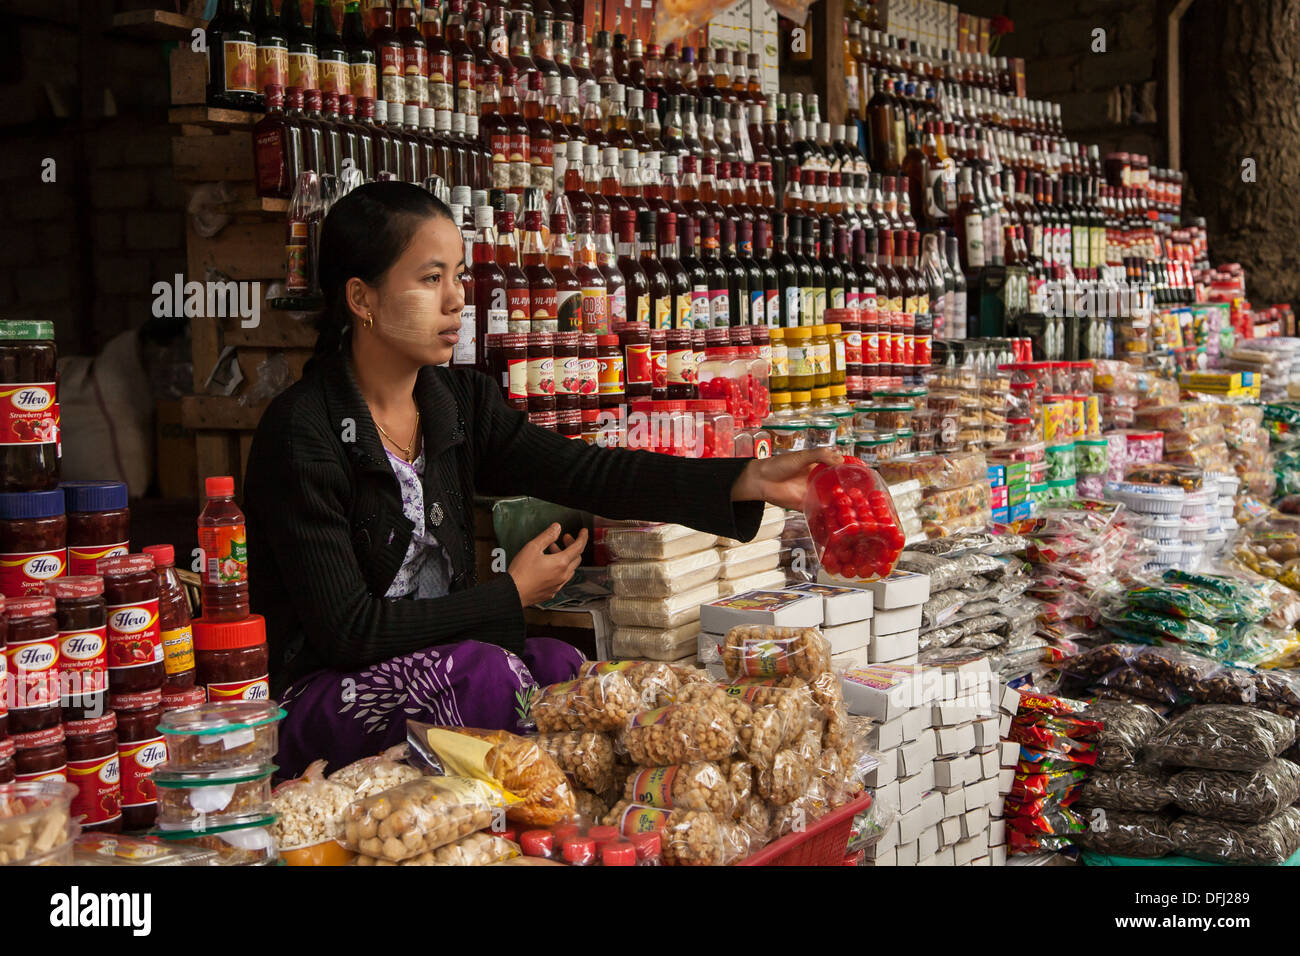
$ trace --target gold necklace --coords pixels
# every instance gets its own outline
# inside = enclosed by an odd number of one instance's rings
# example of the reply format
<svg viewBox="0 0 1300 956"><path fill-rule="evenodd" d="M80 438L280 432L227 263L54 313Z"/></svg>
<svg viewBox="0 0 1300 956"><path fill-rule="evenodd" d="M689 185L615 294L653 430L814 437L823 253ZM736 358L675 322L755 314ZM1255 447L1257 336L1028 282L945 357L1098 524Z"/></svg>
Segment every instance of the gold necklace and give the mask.
<svg viewBox="0 0 1300 956"><path fill-rule="evenodd" d="M411 439L407 445L403 445L392 438L378 421L374 419L376 426L381 434L388 442L401 451L404 460L409 464L414 460L413 450L419 435L420 413L417 408L415 425Z"/></svg>

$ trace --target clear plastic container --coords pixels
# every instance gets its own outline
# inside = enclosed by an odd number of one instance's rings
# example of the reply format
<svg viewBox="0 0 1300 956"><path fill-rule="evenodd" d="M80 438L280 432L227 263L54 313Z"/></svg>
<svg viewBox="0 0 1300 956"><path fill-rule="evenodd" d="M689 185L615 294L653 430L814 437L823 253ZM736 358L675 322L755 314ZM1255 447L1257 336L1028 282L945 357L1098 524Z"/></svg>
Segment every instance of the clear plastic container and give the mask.
<svg viewBox="0 0 1300 956"><path fill-rule="evenodd" d="M77 787L64 781L54 780L42 780L6 784L0 788L0 865L31 865L76 837L78 829L71 819L71 803L77 792Z"/></svg>
<svg viewBox="0 0 1300 956"><path fill-rule="evenodd" d="M1138 513L1176 515L1181 513L1186 495L1181 487L1133 482L1111 482L1107 484L1106 497L1111 500L1117 500Z"/></svg>
<svg viewBox="0 0 1300 956"><path fill-rule="evenodd" d="M255 820L233 825L208 827L200 830L152 831L152 835L180 845L215 851L215 865L274 865L278 860L278 853L275 841L268 828L275 816L269 815Z"/></svg>
<svg viewBox="0 0 1300 956"><path fill-rule="evenodd" d="M158 731L166 738L168 759L165 769L214 769L256 766L270 763L278 747L278 725L286 712L273 702L234 702L230 703L209 703L163 714L158 723Z"/></svg>
<svg viewBox="0 0 1300 956"><path fill-rule="evenodd" d="M800 419L768 422L767 427L772 437L772 446L774 454L802 451L808 447L808 424L806 420Z"/></svg>
<svg viewBox="0 0 1300 956"><path fill-rule="evenodd" d="M727 402L716 399L697 399L685 401L686 411L693 426L695 439L686 443L686 456L696 458L735 458L735 432L737 419L727 406Z"/></svg>
<svg viewBox="0 0 1300 956"><path fill-rule="evenodd" d="M810 420L808 432L808 444L809 448L831 447L835 445L838 435L838 421L832 417L817 417Z"/></svg>
<svg viewBox="0 0 1300 956"><path fill-rule="evenodd" d="M158 830L205 830L210 828L250 822L265 817L270 811L272 765L241 771L222 770L184 771L158 770L153 774L158 796Z"/></svg>
<svg viewBox="0 0 1300 956"><path fill-rule="evenodd" d="M750 406L751 398L749 391L749 360L741 358L738 348L731 346L710 347L706 349L704 361L700 364L698 388L700 398L722 400L726 411L742 425L753 417Z"/></svg>
<svg viewBox="0 0 1300 956"><path fill-rule="evenodd" d="M700 624L696 621L674 627L665 628L615 627L612 637L612 652L615 657L644 659L671 662L694 656L700 629Z"/></svg>
<svg viewBox="0 0 1300 956"><path fill-rule="evenodd" d="M1073 481L1076 477L1075 442L1068 442L1064 444L1052 445L1046 447L1047 475L1049 483L1066 480Z"/></svg>
<svg viewBox="0 0 1300 956"><path fill-rule="evenodd" d="M903 547L905 538L887 488L878 475L859 460L851 458L838 466L817 465L810 476L804 503L804 512L823 567L829 572L846 578L875 580L890 575Z"/></svg>

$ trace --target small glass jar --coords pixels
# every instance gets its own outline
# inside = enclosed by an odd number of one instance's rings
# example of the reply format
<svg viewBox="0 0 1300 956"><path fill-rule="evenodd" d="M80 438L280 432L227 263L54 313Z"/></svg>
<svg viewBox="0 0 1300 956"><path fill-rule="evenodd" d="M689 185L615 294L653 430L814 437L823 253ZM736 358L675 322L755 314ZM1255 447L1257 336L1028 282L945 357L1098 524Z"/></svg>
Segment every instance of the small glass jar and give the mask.
<svg viewBox="0 0 1300 956"><path fill-rule="evenodd" d="M166 741L157 728L162 714L162 692L156 689L145 692L110 696L109 703L117 718L117 733L119 744L119 770L121 785L122 824L126 830L139 830L152 826L156 819L156 790L151 773L167 761Z"/></svg>
<svg viewBox="0 0 1300 956"><path fill-rule="evenodd" d="M502 363L502 385L505 392L507 406L517 411L528 411L528 335L520 333L500 335L501 343L499 353Z"/></svg>
<svg viewBox="0 0 1300 956"><path fill-rule="evenodd" d="M628 399L651 398L653 393L653 364L651 354L651 336L648 322L631 321L618 324L614 331L623 350L625 391Z"/></svg>
<svg viewBox="0 0 1300 956"><path fill-rule="evenodd" d="M787 353L787 383L792 391L810 391L817 383L813 364L812 343L812 328L807 326L786 328L784 336Z"/></svg>
<svg viewBox="0 0 1300 956"><path fill-rule="evenodd" d="M58 408L58 374L53 322L41 321L0 321L0 391L9 396L0 408L0 492L25 492L52 489L58 484L60 462Z"/></svg>
<svg viewBox="0 0 1300 956"><path fill-rule="evenodd" d="M64 493L67 522L68 575L89 575L95 573L97 560L101 558L129 553L130 519L127 485L123 482L105 481L63 482L60 487Z"/></svg>
<svg viewBox="0 0 1300 956"><path fill-rule="evenodd" d="M207 699L206 688L199 686L187 688L188 689L164 691L162 695L161 705L163 713L205 703Z"/></svg>
<svg viewBox="0 0 1300 956"><path fill-rule="evenodd" d="M683 400L695 397L695 364L691 341L692 333L690 329L672 329L666 331L667 395L668 400Z"/></svg>
<svg viewBox="0 0 1300 956"><path fill-rule="evenodd" d="M576 408L556 412L556 430L561 436L569 438L582 438L582 411Z"/></svg>
<svg viewBox="0 0 1300 956"><path fill-rule="evenodd" d="M111 694L134 693L161 688L165 678L164 655L159 624L158 584L152 557L140 554L100 559L98 570L103 577L107 616L109 687Z"/></svg>
<svg viewBox="0 0 1300 956"><path fill-rule="evenodd" d="M658 402L669 399L668 388L667 329L652 329L650 333L650 350L652 381L652 398Z"/></svg>
<svg viewBox="0 0 1300 956"><path fill-rule="evenodd" d="M837 439L838 425L837 420L832 417L815 417L809 421L808 436L808 444L809 448L834 447Z"/></svg>
<svg viewBox="0 0 1300 956"><path fill-rule="evenodd" d="M528 409L530 413L545 412L554 412L556 407L555 396L555 369L553 335L545 332L535 332L527 335L527 364L526 368L527 380L526 385Z"/></svg>
<svg viewBox="0 0 1300 956"><path fill-rule="evenodd" d="M598 337L599 387L600 409L616 408L626 401L624 353L617 334L606 334Z"/></svg>
<svg viewBox="0 0 1300 956"><path fill-rule="evenodd" d="M580 342L581 334L577 332L563 332L554 334L554 364L555 406L557 411L578 410L581 406L582 386L583 382L580 353Z"/></svg>
<svg viewBox="0 0 1300 956"><path fill-rule="evenodd" d="M15 781L19 783L42 780L54 780L67 781L67 764L68 758L65 742L65 733L61 723L48 728L27 733L13 734L10 738L15 744Z"/></svg>
<svg viewBox="0 0 1300 956"><path fill-rule="evenodd" d="M784 417L788 417L790 409L791 397L789 392L772 392L770 396L770 404L771 408L770 413L769 420L776 420Z"/></svg>
<svg viewBox="0 0 1300 956"><path fill-rule="evenodd" d="M826 335L830 348L830 386L844 386L846 382L847 349L842 326L837 323L826 323Z"/></svg>
<svg viewBox="0 0 1300 956"><path fill-rule="evenodd" d="M67 766L70 782L76 786L78 793L73 797L71 815L82 817L82 829L90 831L120 832L122 828L120 762L116 715L110 711L102 716L65 723Z"/></svg>
<svg viewBox="0 0 1300 956"><path fill-rule="evenodd" d="M553 431L557 431L558 427L558 421L557 412L553 411L546 411L528 412L528 418L530 423L538 427Z"/></svg>
<svg viewBox="0 0 1300 956"><path fill-rule="evenodd" d="M579 338L580 408L584 411L600 409L599 368L599 355L598 336L593 333L581 333Z"/></svg>
<svg viewBox="0 0 1300 956"><path fill-rule="evenodd" d="M598 409L581 409L582 420L581 425L582 431L581 436L583 441L590 445L597 444L597 440L600 433L600 423L599 419L600 413Z"/></svg>
<svg viewBox="0 0 1300 956"><path fill-rule="evenodd" d="M769 380L772 392L787 391L789 374L788 355L785 339L785 329L778 327L769 330L771 355Z"/></svg>
<svg viewBox="0 0 1300 956"><path fill-rule="evenodd" d="M813 388L828 387L832 383L831 344L827 334L827 327L823 324L817 324L810 328L809 350L811 357L813 376Z"/></svg>
<svg viewBox="0 0 1300 956"><path fill-rule="evenodd" d="M202 619L194 621L195 660L198 684L206 688L208 702L249 701L265 701L269 699L268 665L269 661L264 617L254 614L240 621L226 622L207 622Z"/></svg>
<svg viewBox="0 0 1300 956"><path fill-rule="evenodd" d="M2 691L9 696L8 732L18 735L42 731L60 725L61 712L58 626L55 617L55 598L47 596L8 599L6 610L8 630L4 651L9 679Z"/></svg>
<svg viewBox="0 0 1300 956"><path fill-rule="evenodd" d="M814 388L811 392L811 409L815 415L823 415L829 412L833 406L830 390L830 386Z"/></svg>
<svg viewBox="0 0 1300 956"><path fill-rule="evenodd" d="M100 576L82 575L57 579L48 583L45 590L55 599L60 656L61 694L63 715L66 720L77 720L99 715L105 712L108 684L107 655L107 613L103 590L103 580Z"/></svg>
<svg viewBox="0 0 1300 956"><path fill-rule="evenodd" d="M57 489L20 493L0 493L0 594L13 598L41 592L46 581L66 573L67 554L66 547L67 525L63 493Z"/></svg>
<svg viewBox="0 0 1300 956"><path fill-rule="evenodd" d="M792 416L799 417L810 415L812 411L812 397L811 390L797 390L790 393L791 397L789 411Z"/></svg>

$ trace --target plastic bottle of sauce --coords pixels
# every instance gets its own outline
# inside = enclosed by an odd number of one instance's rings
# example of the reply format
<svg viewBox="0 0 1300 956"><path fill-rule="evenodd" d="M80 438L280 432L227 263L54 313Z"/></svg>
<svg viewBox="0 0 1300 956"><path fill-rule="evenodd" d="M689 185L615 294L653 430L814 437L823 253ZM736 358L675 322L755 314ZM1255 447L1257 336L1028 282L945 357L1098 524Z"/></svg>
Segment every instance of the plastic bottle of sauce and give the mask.
<svg viewBox="0 0 1300 956"><path fill-rule="evenodd" d="M153 557L159 586L159 624L162 643L165 675L163 686L164 693L192 688L195 683L195 663L189 603L174 567L174 549L172 545L150 545L142 551Z"/></svg>
<svg viewBox="0 0 1300 956"><path fill-rule="evenodd" d="M205 482L207 501L198 519L198 542L202 553L201 592L202 614L208 620L237 620L249 615L249 600L245 516L233 500L234 482L232 476L208 477Z"/></svg>

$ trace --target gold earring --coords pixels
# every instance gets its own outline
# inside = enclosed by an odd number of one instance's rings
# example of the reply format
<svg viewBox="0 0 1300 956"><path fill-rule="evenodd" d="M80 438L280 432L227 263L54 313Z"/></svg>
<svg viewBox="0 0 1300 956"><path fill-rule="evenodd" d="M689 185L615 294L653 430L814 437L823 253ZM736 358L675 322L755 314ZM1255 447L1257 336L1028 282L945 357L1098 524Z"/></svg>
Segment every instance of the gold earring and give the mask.
<svg viewBox="0 0 1300 956"><path fill-rule="evenodd" d="M365 319L363 319L362 324L363 328L370 329L373 325L374 319L373 312L368 311Z"/></svg>

